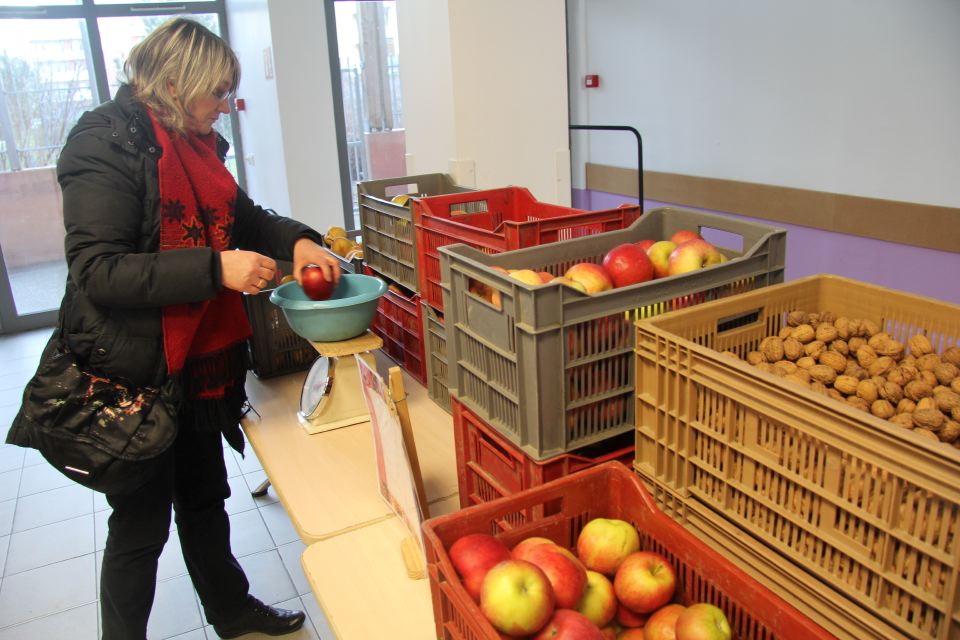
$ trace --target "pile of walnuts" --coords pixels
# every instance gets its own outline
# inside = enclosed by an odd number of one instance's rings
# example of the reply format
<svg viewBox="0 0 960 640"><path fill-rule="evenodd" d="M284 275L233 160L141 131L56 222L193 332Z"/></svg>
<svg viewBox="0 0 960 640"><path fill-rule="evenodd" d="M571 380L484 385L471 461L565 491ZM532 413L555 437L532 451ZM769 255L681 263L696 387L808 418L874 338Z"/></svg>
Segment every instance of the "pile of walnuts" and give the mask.
<svg viewBox="0 0 960 640"><path fill-rule="evenodd" d="M757 349L746 354L746 361L758 368L867 412L933 440L960 446L960 346L951 346L938 355L926 335L914 335L906 346L895 340L871 320L840 317L830 312L812 313L792 310L787 317L787 323L777 335L764 338Z"/></svg>

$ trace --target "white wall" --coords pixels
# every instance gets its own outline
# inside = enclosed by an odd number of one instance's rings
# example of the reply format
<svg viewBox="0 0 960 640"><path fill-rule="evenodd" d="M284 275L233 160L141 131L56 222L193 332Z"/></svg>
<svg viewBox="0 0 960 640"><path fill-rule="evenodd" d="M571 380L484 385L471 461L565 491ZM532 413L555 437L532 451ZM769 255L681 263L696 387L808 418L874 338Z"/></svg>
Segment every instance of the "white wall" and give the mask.
<svg viewBox="0 0 960 640"><path fill-rule="evenodd" d="M513 185L526 186L541 201L565 205L570 202L567 102L565 8L563 0L398 0L401 55L408 151L412 156L416 173L451 172L460 184L491 188Z"/></svg>
<svg viewBox="0 0 960 640"><path fill-rule="evenodd" d="M281 138L280 117L275 78L266 78L265 51L272 48L272 39L266 0L227 0L227 14L231 43L240 60L242 71L241 83L237 95L245 100L246 110L237 114L243 143L247 193L260 205L274 209L282 215L291 215L283 147L276 142Z"/></svg>
<svg viewBox="0 0 960 640"><path fill-rule="evenodd" d="M280 109L279 117L292 216L321 231L332 225L343 225L343 208L327 39L323 3L310 0L268 0L269 14L272 33L277 92Z"/></svg>
<svg viewBox="0 0 960 640"><path fill-rule="evenodd" d="M736 0L721 3L710 0L570 0L570 15L582 32L570 45L582 48L570 56L579 67L571 71L572 119L597 124L631 124L644 136L644 163L648 169L946 206L960 206L960 2L953 0L811 0L807 2ZM589 143L594 162L630 167L637 164L633 147L593 135ZM601 74L601 89L581 89L584 72Z"/></svg>

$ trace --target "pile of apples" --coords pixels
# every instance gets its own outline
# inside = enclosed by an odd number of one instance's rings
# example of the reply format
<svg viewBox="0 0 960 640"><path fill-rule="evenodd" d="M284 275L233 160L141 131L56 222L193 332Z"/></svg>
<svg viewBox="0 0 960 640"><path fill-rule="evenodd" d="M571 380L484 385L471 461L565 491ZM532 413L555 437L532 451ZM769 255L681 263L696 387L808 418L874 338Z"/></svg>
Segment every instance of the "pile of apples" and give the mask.
<svg viewBox="0 0 960 640"><path fill-rule="evenodd" d="M537 640L731 640L731 628L722 610L710 603L698 603L687 606L675 603L676 573L666 557L651 551L640 551L638 531L629 523L619 519L594 518L582 529L576 544L576 554L547 538L532 537L522 540L511 551L500 539L488 534L468 534L456 540L449 550L449 556L468 593L479 605L484 616L506 638L527 638Z"/></svg>
<svg viewBox="0 0 960 640"><path fill-rule="evenodd" d="M531 285L559 283L589 295L665 277L686 273L726 262L727 258L713 245L701 237L696 231L685 229L674 233L669 240L656 241L648 239L618 245L605 254L600 264L589 262L580 262L573 265L562 275L558 276L548 272L529 269L505 269L501 267L492 267L515 279ZM495 306L500 307L500 292L472 280L470 287L471 292L482 297Z"/></svg>

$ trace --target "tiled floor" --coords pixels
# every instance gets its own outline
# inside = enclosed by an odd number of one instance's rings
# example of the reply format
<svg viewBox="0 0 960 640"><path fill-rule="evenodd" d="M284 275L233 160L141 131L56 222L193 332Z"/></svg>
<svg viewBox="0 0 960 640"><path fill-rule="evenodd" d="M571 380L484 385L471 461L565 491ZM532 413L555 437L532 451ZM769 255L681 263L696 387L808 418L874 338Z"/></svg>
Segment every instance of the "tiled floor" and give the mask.
<svg viewBox="0 0 960 640"><path fill-rule="evenodd" d="M48 465L35 451L0 443L0 640L41 639L93 640L99 637L99 569L110 509L102 495L72 483ZM227 446L225 450L232 494L226 506L231 519L232 549L250 579L252 593L268 603L308 611L308 621L300 632L283 637L292 640L329 639L333 636L305 578L299 559L304 548L272 488L265 498L253 498L249 492L266 478L250 446L244 459ZM157 591L148 630L148 639L213 640L218 637L202 618L200 605L184 566L177 537L171 536L160 559ZM0 436L4 436L18 408L23 387L35 369L50 330L44 330L0 337ZM254 633L243 638L267 638Z"/></svg>

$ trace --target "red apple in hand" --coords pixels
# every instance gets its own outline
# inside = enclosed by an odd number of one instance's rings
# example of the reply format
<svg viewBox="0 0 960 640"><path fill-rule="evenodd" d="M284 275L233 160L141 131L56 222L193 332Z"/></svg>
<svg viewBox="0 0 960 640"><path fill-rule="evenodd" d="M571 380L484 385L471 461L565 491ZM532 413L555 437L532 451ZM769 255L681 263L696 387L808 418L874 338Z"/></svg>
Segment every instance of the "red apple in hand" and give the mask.
<svg viewBox="0 0 960 640"><path fill-rule="evenodd" d="M676 574L668 560L659 554L653 552L639 551L628 556L619 566L614 579L615 592L620 602L637 613L649 613L663 606L671 600L676 586Z"/></svg>
<svg viewBox="0 0 960 640"><path fill-rule="evenodd" d="M670 604L659 609L649 618L644 628L644 640L678 640L679 637L676 632L677 621L686 608L678 604Z"/></svg>
<svg viewBox="0 0 960 640"><path fill-rule="evenodd" d="M303 268L301 272L301 285L306 295L311 299L317 301L328 300L336 288L335 282L326 279L321 268L313 263Z"/></svg>
<svg viewBox="0 0 960 640"><path fill-rule="evenodd" d="M668 240L663 240L655 243L648 248L647 253L653 265L655 278L661 278L668 276L668 270L669 256L676 248L676 244Z"/></svg>
<svg viewBox="0 0 960 640"><path fill-rule="evenodd" d="M555 597L556 607L566 609L575 609L586 587L587 581L586 570L578 559L566 549L552 544L540 544L528 548L525 552L525 560L539 567L550 581Z"/></svg>
<svg viewBox="0 0 960 640"><path fill-rule="evenodd" d="M511 636L527 636L535 633L543 627L553 614L555 603L553 591L549 581L544 573L535 565L525 561L509 559L498 564L488 571L482 582L480 604L482 612L495 628Z"/></svg>
<svg viewBox="0 0 960 640"><path fill-rule="evenodd" d="M467 534L454 542L449 551L449 555L456 571L461 576L465 589L475 601L479 602L482 582L487 572L494 566L510 557L510 551L502 541L488 534L478 534Z"/></svg>
<svg viewBox="0 0 960 640"><path fill-rule="evenodd" d="M575 611L561 608L556 610L549 621L532 640L603 640L603 636L599 628L583 615Z"/></svg>
<svg viewBox="0 0 960 640"><path fill-rule="evenodd" d="M591 295L597 293L613 288L613 283L605 269L601 266L593 263L582 262L572 265L564 274L563 276L579 282L586 288L587 293Z"/></svg>
<svg viewBox="0 0 960 640"><path fill-rule="evenodd" d="M723 256L713 245L702 239L693 239L679 244L670 255L668 263L668 275L675 275L689 272L720 263Z"/></svg>
<svg viewBox="0 0 960 640"><path fill-rule="evenodd" d="M696 239L702 239L702 236L697 232L687 229L683 229L672 234L670 240L678 246L684 242Z"/></svg>
<svg viewBox="0 0 960 640"><path fill-rule="evenodd" d="M608 273L615 287L620 287L645 282L653 278L653 266L645 251L637 245L632 243L625 243L615 247L605 254L602 261L602 266Z"/></svg>
<svg viewBox="0 0 960 640"><path fill-rule="evenodd" d="M676 622L676 640L731 640L732 632L729 622L721 609L709 603L697 603L689 607L681 613Z"/></svg>

